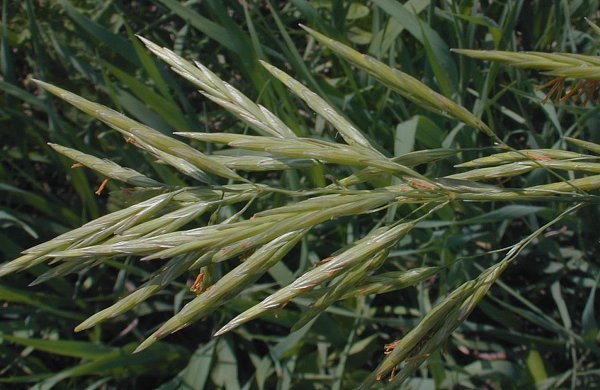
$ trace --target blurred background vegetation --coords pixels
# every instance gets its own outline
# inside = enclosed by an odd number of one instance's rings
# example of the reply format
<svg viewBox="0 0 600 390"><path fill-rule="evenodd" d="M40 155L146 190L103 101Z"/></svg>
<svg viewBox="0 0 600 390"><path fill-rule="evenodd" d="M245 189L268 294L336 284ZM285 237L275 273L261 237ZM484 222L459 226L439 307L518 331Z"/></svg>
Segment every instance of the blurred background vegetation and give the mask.
<svg viewBox="0 0 600 390"><path fill-rule="evenodd" d="M86 169L71 169L71 162L51 151L46 142L55 142L100 157L106 157L167 183L184 185L186 179L124 142L115 132L34 87L31 78L44 80L120 111L165 133L202 129L247 131L240 123L207 100L150 55L135 37L137 33L190 59L196 59L283 119L298 134L315 134L332 140L336 134L259 65L259 58L285 69L340 109L390 157L415 150L448 147L461 148L460 155L428 167L431 177L450 174L455 163L491 153L489 140L450 121L423 111L319 46L297 26L300 22L411 74L479 115L501 138L516 148L564 148L564 135L600 142L598 105L542 104L544 93L535 87L548 81L542 74L469 59L449 52L450 48L557 51L597 55L600 40L583 19L597 20L598 1L525 0L481 1L410 0L338 1L189 1L3 0L2 5L2 35L0 51L0 261L10 260L28 247L51 238L122 205L119 196L108 196L121 187L112 181L101 195L94 194L103 178ZM210 337L225 321L257 301L254 294L272 287L272 282L285 282L338 248L362 236L381 219L381 215L358 216L321 225L270 276L211 317L169 337L143 353L131 355L132 348L189 300L190 275L132 312L77 335L72 327L142 282L155 267L128 259L28 288L27 284L49 268L44 265L0 280L0 387L71 388L146 388L307 389L352 388L381 361L384 344L400 337L444 294L499 259L488 251L509 246L554 217L558 206L551 204L465 204L463 208L426 224L403 240L402 250L393 251L386 267L394 271L422 265L447 265L468 257L419 287L370 298L344 301L320 316L313 326L290 334L288 329L298 318L297 311L285 309L276 317L264 317L216 340ZM594 299L599 278L598 207L589 206L529 247L461 328L409 384L415 388L600 388L600 366L598 362L598 313ZM312 169L273 174L254 174L252 179L294 189L327 184L327 176ZM537 171L502 184L516 187L546 182L548 173ZM275 197L257 208L273 207L284 201Z"/></svg>

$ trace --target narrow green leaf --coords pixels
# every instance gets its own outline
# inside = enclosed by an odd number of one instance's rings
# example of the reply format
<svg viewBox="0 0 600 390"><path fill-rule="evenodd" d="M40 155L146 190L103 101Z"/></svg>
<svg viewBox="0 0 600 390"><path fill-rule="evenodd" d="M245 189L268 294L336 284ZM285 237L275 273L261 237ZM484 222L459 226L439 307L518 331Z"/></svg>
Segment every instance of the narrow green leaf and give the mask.
<svg viewBox="0 0 600 390"><path fill-rule="evenodd" d="M535 382L535 383L539 383L545 380L548 376L544 364L544 360L539 352L535 349L530 349L525 360L527 367Z"/></svg>
<svg viewBox="0 0 600 390"><path fill-rule="evenodd" d="M67 0L58 0L58 2L65 10L70 18L85 31L86 31L97 40L105 45L118 54L124 59L137 66L141 65L140 64L137 57L131 55L134 50L131 44L125 39L120 36L113 33L104 27L91 20L81 13Z"/></svg>
<svg viewBox="0 0 600 390"><path fill-rule="evenodd" d="M47 352L62 356L66 356L94 360L114 354L117 349L109 346L89 342L69 340L57 340L15 337L5 334L0 334L0 338L16 344L32 347L38 350Z"/></svg>
<svg viewBox="0 0 600 390"><path fill-rule="evenodd" d="M396 127L395 131L394 144L394 156L401 156L414 150L416 135L419 121L418 118L411 118L410 120L400 123Z"/></svg>
<svg viewBox="0 0 600 390"><path fill-rule="evenodd" d="M374 3L391 16L412 35L423 44L430 64L446 97L451 98L455 90L457 77L456 67L451 57L449 48L440 35L427 24L422 22L417 15L413 13L402 4L391 0L375 0Z"/></svg>

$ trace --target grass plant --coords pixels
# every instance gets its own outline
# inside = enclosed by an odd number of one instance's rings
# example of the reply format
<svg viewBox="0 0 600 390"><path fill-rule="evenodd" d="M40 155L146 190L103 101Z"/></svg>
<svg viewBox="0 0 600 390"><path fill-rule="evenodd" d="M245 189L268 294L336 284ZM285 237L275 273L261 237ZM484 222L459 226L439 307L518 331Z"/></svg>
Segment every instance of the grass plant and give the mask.
<svg viewBox="0 0 600 390"><path fill-rule="evenodd" d="M42 100L6 85L3 89L49 114L51 128L61 122L62 110L78 119L79 115L45 97L48 92L116 131L103 136L114 141L119 134L125 151L114 161L94 155L90 147L58 134L48 139L82 195L94 192L80 174L86 168L94 171L111 192L109 209L102 217L94 200L86 209L94 219L24 251L16 259L0 265L1 277L25 270L35 277L32 284L69 292L69 279L86 292L67 309L43 292L38 295L0 284L2 296L12 304L28 304L74 325L88 340L55 340L37 331L2 329L2 340L34 350L58 353L87 363L27 379L13 374L5 382L37 381L40 388L54 387L66 378L99 374L108 379L145 371L143 365L165 360L165 374L188 365L162 387L195 386L249 387L369 388L419 385L440 387L488 385L498 389L513 379L520 359L528 368L517 375L517 383L529 386L592 386L598 383L598 322L594 303L598 280L592 224L598 205L600 144L582 130L595 97L596 56L505 51L503 36L512 30L525 3L517 0L493 22L466 5L439 5L413 6L378 0L370 8L357 3L323 5L330 20L304 1L293 4L315 29L302 26L292 38L281 17L290 10L244 4L232 6L244 18L249 34L239 29L227 8L210 1L203 8L218 24L178 2L162 0L160 6L185 20L183 37L191 26L233 52L242 65L239 74L224 80L205 62L187 60L177 45L172 49L154 42L160 33L144 29L112 43L115 62L99 61L109 76L96 74L66 53L58 38L51 38L58 52L106 92L110 102L95 102L61 87L38 71ZM509 83L491 95L501 68L494 64L484 75L469 76L470 57L544 71L554 78L545 96L531 86L526 92ZM392 61L403 30L418 40L427 69L414 78L414 64L406 63L401 72ZM442 31L431 28L432 19L444 19L461 47L475 46L475 25L488 29L495 50L446 49ZM17 194L44 215L60 218L71 227L79 220L67 207L52 207L31 192L6 184L2 189ZM88 18L68 1L59 1L62 11L105 44L115 35ZM193 85L215 107L198 117L182 86L148 52ZM352 48L345 35L360 43L361 24L352 25L351 15L373 14L367 54ZM507 123L536 124L523 105L542 106L545 127L530 133L501 129ZM111 348L97 344L104 329L124 325L116 339L131 333L138 342ZM282 37L280 41L261 43L257 33L268 14ZM555 307L550 312L535 303L546 281ZM518 266L544 274L530 288L519 275ZM153 85L141 82L124 70L141 66ZM315 67L329 71L336 66L336 78L322 79ZM551 352L567 354L551 370ZM302 36L309 48L302 56L296 45ZM243 359L252 363L254 374L242 373ZM200 346L195 352L186 347L189 338ZM575 117L572 127L563 128L564 118ZM256 347L257 341L268 344L266 355ZM480 351L499 351L497 360ZM571 308L564 297L583 303ZM503 95L521 96L515 103ZM567 79L577 80L565 90ZM8 364L3 371L18 371Z"/></svg>

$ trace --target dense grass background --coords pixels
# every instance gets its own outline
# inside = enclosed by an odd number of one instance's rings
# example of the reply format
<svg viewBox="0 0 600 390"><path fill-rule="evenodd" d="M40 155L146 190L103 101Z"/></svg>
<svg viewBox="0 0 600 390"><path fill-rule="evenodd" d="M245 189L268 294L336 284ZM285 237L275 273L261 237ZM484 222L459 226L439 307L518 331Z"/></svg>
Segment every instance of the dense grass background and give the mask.
<svg viewBox="0 0 600 390"><path fill-rule="evenodd" d="M327 140L337 135L260 67L257 59L267 60L292 74L342 110L388 156L429 148L456 147L463 152L428 168L431 177L452 173L453 164L492 152L489 140L447 119L425 112L309 40L297 24L301 22L401 69L475 112L512 146L519 148L564 148L564 135L599 142L597 105L541 104L544 93L535 89L547 79L541 74L473 60L450 53L449 48L562 51L596 55L599 41L583 18L596 19L598 1L406 1L309 1L271 2L203 1L7 1L2 8L0 139L0 259L11 260L21 251L120 206L121 198L93 194L103 178L85 169L70 169L71 162L51 152L45 142L57 142L134 168L166 183L185 184L185 179L122 141L113 131L36 89L30 79L39 78L121 111L166 133L198 129L248 131L240 123L206 100L147 53L133 35L140 34L190 59L196 59L282 118L297 134L316 134ZM74 334L72 327L142 282L155 266L128 259L28 288L28 283L48 268L43 266L0 280L1 317L0 384L46 388L187 388L353 388L382 359L383 345L400 337L447 292L499 259L487 251L511 245L555 216L563 205L526 204L463 204L412 233L393 254L385 269L398 271L419 265L454 265L437 278L402 292L343 302L319 317L311 328L289 334L288 328L299 318L293 304L275 317L264 317L216 340L210 337L215 330L278 283L289 281L316 261L361 236L387 217L385 212L324 223L267 278L210 318L172 336L141 354L129 354L136 344L181 307L190 297L187 276L142 307L90 331ZM412 385L445 388L589 388L600 386L598 359L598 316L594 299L598 283L597 206L589 206L528 248L441 352L432 357ZM251 175L253 180L296 189L327 184L327 175L341 176L334 168ZM547 173L537 171L502 184L510 188L547 182ZM276 197L255 206L257 210L280 205L285 199ZM109 181L108 190L117 191L121 186Z"/></svg>

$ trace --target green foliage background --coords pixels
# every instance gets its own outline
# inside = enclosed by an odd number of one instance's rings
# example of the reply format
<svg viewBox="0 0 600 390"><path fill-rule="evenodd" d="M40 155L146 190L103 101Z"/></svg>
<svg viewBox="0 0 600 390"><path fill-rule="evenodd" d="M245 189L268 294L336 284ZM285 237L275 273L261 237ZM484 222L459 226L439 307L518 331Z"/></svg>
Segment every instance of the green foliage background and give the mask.
<svg viewBox="0 0 600 390"><path fill-rule="evenodd" d="M133 168L166 183L183 185L186 179L127 144L105 126L35 88L30 78L47 81L120 111L163 132L198 130L248 132L244 125L207 100L151 56L133 34L139 34L190 59L196 59L284 120L299 135L315 135L334 140L337 134L258 65L261 58L287 71L344 112L388 157L426 148L459 147L461 154L429 166L427 176L436 177L454 173L454 164L492 153L490 140L445 118L424 111L318 45L296 26L301 22L405 71L479 115L505 141L515 148L565 148L564 136L598 142L598 105L542 104L544 93L535 88L547 80L537 72L518 70L453 54L449 48L557 51L596 55L600 39L583 20L596 18L598 1L331 1L249 2L227 1L3 1L2 7L0 141L0 259L13 260L21 251L122 206L122 197L93 194L103 178L86 169L70 169L71 162L51 151L46 142L56 142ZM462 208L441 213L405 238L386 264L387 270L453 264L436 278L399 292L343 301L318 318L311 328L289 333L289 328L298 320L302 299L274 316L266 316L224 336L212 339L211 334L278 284L287 283L322 258L365 235L376 224L388 220L386 212L351 217L322 224L266 278L206 320L173 335L138 355L129 352L190 299L189 284L196 275L187 275L151 301L114 320L79 334L72 327L140 284L157 266L127 259L27 288L29 283L49 268L43 265L0 280L0 384L41 388L311 388L354 388L383 358L383 345L401 337L444 295L501 258L488 250L509 246L555 217L564 206L553 204L463 204ZM588 206L530 245L439 354L434 355L410 384L442 388L592 388L600 385L598 358L598 316L594 299L598 282L598 206ZM324 186L337 171L319 168L252 175L253 180L291 189ZM539 170L500 184L510 188L547 183L548 173ZM275 196L254 205L255 211L282 205L287 199ZM121 185L110 181L107 190L118 191Z"/></svg>

